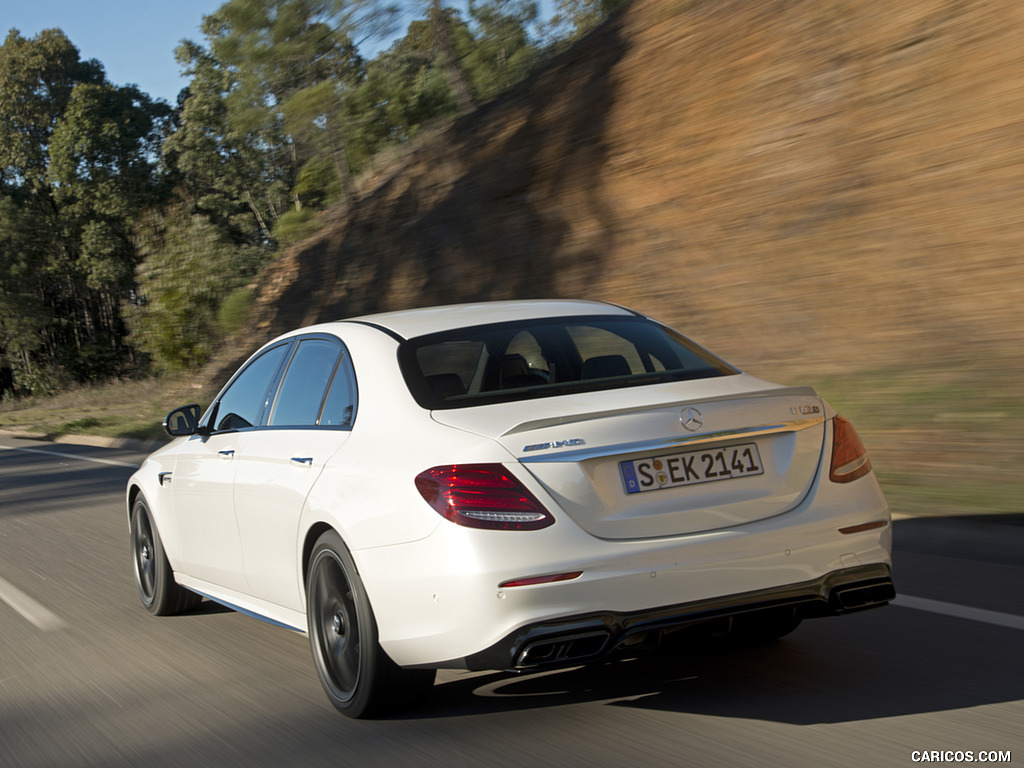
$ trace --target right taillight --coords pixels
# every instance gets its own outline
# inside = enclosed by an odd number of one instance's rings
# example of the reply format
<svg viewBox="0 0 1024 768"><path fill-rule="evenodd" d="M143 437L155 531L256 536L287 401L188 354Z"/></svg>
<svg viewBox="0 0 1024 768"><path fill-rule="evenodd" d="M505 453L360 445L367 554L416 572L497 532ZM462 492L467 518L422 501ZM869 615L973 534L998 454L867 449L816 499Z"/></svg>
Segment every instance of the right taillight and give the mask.
<svg viewBox="0 0 1024 768"><path fill-rule="evenodd" d="M829 477L831 481L839 483L851 482L871 472L871 465L866 449L853 426L849 421L838 415L833 418L833 441L830 472Z"/></svg>
<svg viewBox="0 0 1024 768"><path fill-rule="evenodd" d="M416 487L425 500L440 514L454 523L469 527L496 530L535 530L547 527L555 522L554 518L522 483L500 464L459 464L433 467L419 474L415 479Z"/></svg>

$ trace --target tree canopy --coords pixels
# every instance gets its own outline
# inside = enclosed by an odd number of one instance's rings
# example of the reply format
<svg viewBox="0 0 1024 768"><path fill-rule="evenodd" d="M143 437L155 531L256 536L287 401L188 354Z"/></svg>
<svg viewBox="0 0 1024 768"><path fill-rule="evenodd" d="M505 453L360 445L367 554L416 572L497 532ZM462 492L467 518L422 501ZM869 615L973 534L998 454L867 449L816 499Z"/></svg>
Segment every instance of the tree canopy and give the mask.
<svg viewBox="0 0 1024 768"><path fill-rule="evenodd" d="M101 62L85 59L60 29L48 29L29 39L12 28L0 48L0 380L20 394L53 391L66 383L203 364L225 331L223 307L238 318L249 282L283 245L302 235L316 212L351 200L354 176L383 149L410 140L425 124L471 110L515 84L551 50L588 23L601 3L566 2L556 20L567 33L541 23L533 0L468 0L465 12L432 0L404 6L415 15L402 35L394 36L400 9L384 0L229 0L202 21L203 41L182 41L174 55L190 82L172 105L108 80ZM369 47L390 38L387 48Z"/></svg>
<svg viewBox="0 0 1024 768"><path fill-rule="evenodd" d="M47 30L28 40L12 29L0 51L0 226L0 352L16 383L33 390L53 389L65 378L87 380L113 375L133 361L118 307L124 295L131 289L138 260L132 236L132 219L159 200L162 182L158 155L172 109L131 88L109 84L98 61L81 61L77 50L60 30Z"/></svg>

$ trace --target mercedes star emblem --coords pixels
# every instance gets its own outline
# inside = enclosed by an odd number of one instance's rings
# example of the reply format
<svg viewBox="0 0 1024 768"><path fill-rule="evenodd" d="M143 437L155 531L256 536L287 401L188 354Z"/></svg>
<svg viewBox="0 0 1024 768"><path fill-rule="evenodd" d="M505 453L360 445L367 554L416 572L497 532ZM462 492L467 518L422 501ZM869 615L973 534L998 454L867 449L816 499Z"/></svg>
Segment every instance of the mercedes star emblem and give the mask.
<svg viewBox="0 0 1024 768"><path fill-rule="evenodd" d="M683 410L680 415L680 422L685 429L692 432L695 432L701 429L703 425L703 417L700 411L695 408L690 407Z"/></svg>

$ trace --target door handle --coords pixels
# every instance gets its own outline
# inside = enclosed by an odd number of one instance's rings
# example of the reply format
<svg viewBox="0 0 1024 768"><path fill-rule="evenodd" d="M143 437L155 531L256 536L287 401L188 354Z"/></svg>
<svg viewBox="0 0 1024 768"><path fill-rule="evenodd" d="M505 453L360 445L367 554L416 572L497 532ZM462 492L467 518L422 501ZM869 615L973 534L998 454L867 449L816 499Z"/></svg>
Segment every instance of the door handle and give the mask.
<svg viewBox="0 0 1024 768"><path fill-rule="evenodd" d="M311 466L313 462L313 457L293 457L290 459L291 463L298 465Z"/></svg>
<svg viewBox="0 0 1024 768"><path fill-rule="evenodd" d="M219 454L222 458L227 459L233 458L235 451L231 449L219 451Z"/></svg>

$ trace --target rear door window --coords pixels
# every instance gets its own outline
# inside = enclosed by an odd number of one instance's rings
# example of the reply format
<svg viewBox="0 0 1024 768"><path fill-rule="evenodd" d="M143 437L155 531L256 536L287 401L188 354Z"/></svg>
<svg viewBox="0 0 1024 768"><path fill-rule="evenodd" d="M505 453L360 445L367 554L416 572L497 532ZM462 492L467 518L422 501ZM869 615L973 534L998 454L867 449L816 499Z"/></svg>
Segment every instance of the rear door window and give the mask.
<svg viewBox="0 0 1024 768"><path fill-rule="evenodd" d="M356 401L356 389L354 372L346 348L338 339L324 337L306 337L299 341L284 373L268 422L270 427L311 427L318 426L350 428L354 420Z"/></svg>
<svg viewBox="0 0 1024 768"><path fill-rule="evenodd" d="M343 352L334 372L319 418L318 425L324 427L352 428L354 422L357 399L357 392L355 376L351 361L347 353Z"/></svg>
<svg viewBox="0 0 1024 768"><path fill-rule="evenodd" d="M341 354L341 347L328 339L311 338L301 340L292 356L277 395L268 424L272 426L316 426L325 395Z"/></svg>

